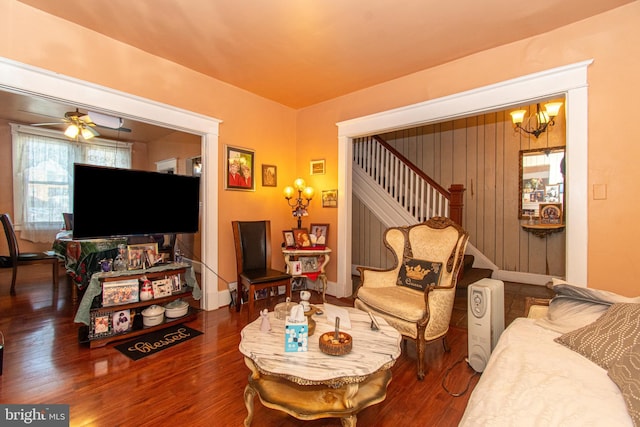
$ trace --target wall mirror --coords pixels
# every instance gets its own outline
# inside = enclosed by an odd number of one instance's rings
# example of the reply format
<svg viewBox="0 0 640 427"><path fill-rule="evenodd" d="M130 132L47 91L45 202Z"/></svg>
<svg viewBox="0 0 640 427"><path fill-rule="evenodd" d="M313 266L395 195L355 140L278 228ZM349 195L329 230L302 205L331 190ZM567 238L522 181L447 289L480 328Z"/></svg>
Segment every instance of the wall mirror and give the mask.
<svg viewBox="0 0 640 427"><path fill-rule="evenodd" d="M519 201L519 219L540 219L540 204L552 203L560 205L560 212L564 213L565 147L553 147L543 149L523 150L519 152L519 190L520 194Z"/></svg>

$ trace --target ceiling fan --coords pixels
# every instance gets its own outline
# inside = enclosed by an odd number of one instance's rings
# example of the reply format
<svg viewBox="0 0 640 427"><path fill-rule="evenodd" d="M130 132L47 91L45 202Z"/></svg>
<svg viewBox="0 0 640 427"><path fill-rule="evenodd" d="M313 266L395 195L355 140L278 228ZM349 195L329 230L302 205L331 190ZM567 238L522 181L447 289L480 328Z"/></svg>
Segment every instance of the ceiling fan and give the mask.
<svg viewBox="0 0 640 427"><path fill-rule="evenodd" d="M77 140L80 135L86 141L101 134L94 128L98 127L126 132L131 132L131 130L123 127L123 119L116 117L94 112L89 112L85 114L80 113L78 108L74 111L66 112L64 118L59 119L64 123L68 124L64 132L65 136ZM60 122L51 122L49 123L40 123L32 124L32 126L48 126L59 125Z"/></svg>

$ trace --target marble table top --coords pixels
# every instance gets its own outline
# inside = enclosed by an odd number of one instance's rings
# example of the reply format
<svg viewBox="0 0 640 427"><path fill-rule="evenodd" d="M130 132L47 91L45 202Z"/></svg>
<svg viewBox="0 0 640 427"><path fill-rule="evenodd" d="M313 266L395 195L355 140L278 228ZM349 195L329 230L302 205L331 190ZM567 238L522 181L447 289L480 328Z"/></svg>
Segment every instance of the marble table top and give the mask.
<svg viewBox="0 0 640 427"><path fill-rule="evenodd" d="M255 366L262 374L278 376L303 385L324 384L357 383L363 381L370 375L381 370L391 368L401 353L401 335L382 318L376 317L380 327L378 331L370 329L371 321L366 312L350 307L341 307L348 310L352 329L340 329L353 337L353 349L348 355L336 356L324 354L319 348L319 338L324 332L334 331L334 324L329 322L324 315L315 314L316 326L314 334L309 338L308 352L285 352L284 320L276 319L273 312L268 313L272 331L261 333L260 326L263 319L259 318L245 327L241 333L240 352L252 361ZM323 310L323 305L315 305L318 309Z"/></svg>

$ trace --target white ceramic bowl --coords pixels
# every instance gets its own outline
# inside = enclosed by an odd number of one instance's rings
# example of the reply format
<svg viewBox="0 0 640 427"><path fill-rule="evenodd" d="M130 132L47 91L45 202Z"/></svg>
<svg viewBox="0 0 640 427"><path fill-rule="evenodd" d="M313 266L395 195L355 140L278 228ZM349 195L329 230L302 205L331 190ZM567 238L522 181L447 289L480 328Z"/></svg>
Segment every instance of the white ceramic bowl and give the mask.
<svg viewBox="0 0 640 427"><path fill-rule="evenodd" d="M142 311L143 321L143 326L154 326L158 325L162 323L164 319L165 308L157 305L152 305Z"/></svg>
<svg viewBox="0 0 640 427"><path fill-rule="evenodd" d="M185 301L179 299L170 302L164 306L165 310L165 316L168 318L177 318L185 316L187 313L189 308L189 304Z"/></svg>

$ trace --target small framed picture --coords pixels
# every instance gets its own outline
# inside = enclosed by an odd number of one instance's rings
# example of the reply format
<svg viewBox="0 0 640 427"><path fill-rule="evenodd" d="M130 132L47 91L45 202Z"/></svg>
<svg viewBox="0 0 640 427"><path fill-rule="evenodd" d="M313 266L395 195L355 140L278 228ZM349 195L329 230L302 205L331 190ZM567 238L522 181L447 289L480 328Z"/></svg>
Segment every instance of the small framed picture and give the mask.
<svg viewBox="0 0 640 427"><path fill-rule="evenodd" d="M90 315L90 327L89 338L95 338L106 337L112 335L112 312L108 311L92 311Z"/></svg>
<svg viewBox="0 0 640 427"><path fill-rule="evenodd" d="M164 279L160 279L152 281L153 292L154 298L160 298L170 296L172 295L172 284L170 279L166 278Z"/></svg>
<svg viewBox="0 0 640 427"><path fill-rule="evenodd" d="M243 148L229 146L225 146L225 159L227 172L225 182L225 190L255 191L254 170L254 161L255 151Z"/></svg>
<svg viewBox="0 0 640 427"><path fill-rule="evenodd" d="M302 274L302 265L300 261L290 261L291 272L290 273L291 275L298 276Z"/></svg>
<svg viewBox="0 0 640 427"><path fill-rule="evenodd" d="M284 230L283 232L283 236L284 242L286 247L294 247L296 246L296 242L294 236L294 234L292 230Z"/></svg>
<svg viewBox="0 0 640 427"><path fill-rule="evenodd" d="M118 281L104 282L102 288L102 306L105 307L123 304L135 303L139 301L139 283L138 279L127 279Z"/></svg>
<svg viewBox="0 0 640 427"><path fill-rule="evenodd" d="M310 163L310 175L318 175L325 174L325 159L321 159L319 160L311 160Z"/></svg>
<svg viewBox="0 0 640 427"><path fill-rule="evenodd" d="M175 275L172 275L170 278L171 284L172 294L175 294L183 292L183 287L180 273Z"/></svg>
<svg viewBox="0 0 640 427"><path fill-rule="evenodd" d="M293 229L292 231L294 235L295 243L296 247L301 247L299 248L307 247L311 247L311 242L309 234L307 228L300 228L298 229Z"/></svg>
<svg viewBox="0 0 640 427"><path fill-rule="evenodd" d="M323 190L322 193L322 207L333 208L337 208L338 200L338 195L337 197L338 190L336 189L334 190Z"/></svg>
<svg viewBox="0 0 640 427"><path fill-rule="evenodd" d="M277 166L273 165L268 165L262 164L262 186L269 187L277 187Z"/></svg>
<svg viewBox="0 0 640 427"><path fill-rule="evenodd" d="M562 224L562 205L558 203L540 203L540 223L545 224Z"/></svg>
<svg viewBox="0 0 640 427"><path fill-rule="evenodd" d="M122 311L113 312L112 319L112 325L114 333L121 333L126 332L130 330L132 325L131 319L131 315L130 310L120 310Z"/></svg>
<svg viewBox="0 0 640 427"><path fill-rule="evenodd" d="M153 243L146 243L142 244L128 245L127 249L128 257L128 269L132 270L139 269L148 268L156 264L162 259L158 254L158 246L157 241Z"/></svg>
<svg viewBox="0 0 640 427"><path fill-rule="evenodd" d="M302 273L309 273L318 272L319 268L318 263L318 258L314 256L315 257L300 257L299 260L301 262L302 266Z"/></svg>
<svg viewBox="0 0 640 427"><path fill-rule="evenodd" d="M326 246L328 237L329 224L310 224L310 239L313 246Z"/></svg>

